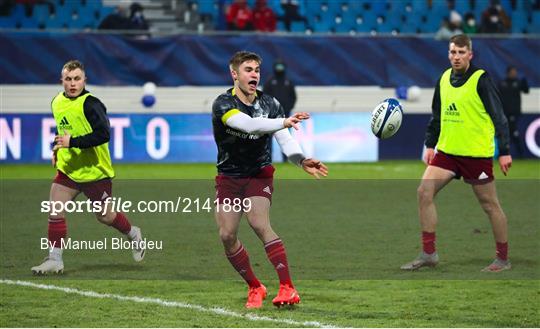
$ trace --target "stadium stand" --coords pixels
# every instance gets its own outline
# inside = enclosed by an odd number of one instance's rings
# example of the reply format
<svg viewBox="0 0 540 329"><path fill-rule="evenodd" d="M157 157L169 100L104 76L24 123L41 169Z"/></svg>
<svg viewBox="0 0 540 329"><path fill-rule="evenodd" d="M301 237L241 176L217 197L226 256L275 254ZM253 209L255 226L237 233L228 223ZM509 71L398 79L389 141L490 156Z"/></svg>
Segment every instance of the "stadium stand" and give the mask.
<svg viewBox="0 0 540 329"><path fill-rule="evenodd" d="M479 25L483 12L492 4L491 0L370 0L295 0L299 7L299 14L306 17L308 23L294 21L291 27L291 33L336 33L347 34L364 33L379 34L435 33L444 18L448 18L452 9L463 17L468 13L473 13ZM28 15L23 4L18 3L13 6L9 15L0 17L0 29L57 29L94 30L107 15L113 12L116 6L128 3L118 0L51 0L45 3L37 1L31 8L32 15ZM203 31L211 29L218 30L225 30L222 17L226 8L233 0L220 1L216 0L142 0L138 1L144 8L148 20L155 31L179 32L193 30ZM540 34L540 8L534 0L498 0L506 15L513 21L509 32L516 34ZM268 0L268 5L280 18L283 14L282 0ZM284 33L285 29L283 22L279 21L277 30ZM252 8L256 0L249 0L248 3Z"/></svg>

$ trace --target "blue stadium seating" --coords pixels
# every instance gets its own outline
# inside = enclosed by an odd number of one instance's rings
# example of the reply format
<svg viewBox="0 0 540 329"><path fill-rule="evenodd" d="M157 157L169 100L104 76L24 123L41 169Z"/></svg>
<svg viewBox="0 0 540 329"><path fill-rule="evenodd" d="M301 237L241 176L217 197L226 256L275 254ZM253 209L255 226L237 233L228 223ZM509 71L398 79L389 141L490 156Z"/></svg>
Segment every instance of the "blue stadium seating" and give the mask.
<svg viewBox="0 0 540 329"><path fill-rule="evenodd" d="M531 1L529 0L517 0L516 3L516 9L519 10L527 11L527 12L531 11Z"/></svg>
<svg viewBox="0 0 540 329"><path fill-rule="evenodd" d="M334 15L342 14L342 8L341 10L342 4L342 2L340 1L324 1L323 4L329 13L333 14ZM309 3L309 1L305 4Z"/></svg>
<svg viewBox="0 0 540 329"><path fill-rule="evenodd" d="M421 32L426 33L434 32L438 30L444 17L444 15L440 12L438 13L434 12L430 12L426 17L426 21L421 23L420 27L421 31Z"/></svg>
<svg viewBox="0 0 540 329"><path fill-rule="evenodd" d="M371 12L376 15L384 15L387 11L387 2L383 0L378 0L380 1L371 1Z"/></svg>
<svg viewBox="0 0 540 329"><path fill-rule="evenodd" d="M267 4L274 12L278 17L283 15L283 9L282 9L280 0L268 0L267 3Z"/></svg>
<svg viewBox="0 0 540 329"><path fill-rule="evenodd" d="M343 17L339 16L339 20L337 17L335 20L333 26L334 31L337 33L348 33L352 30L354 25L352 24L355 22L349 19L345 20Z"/></svg>
<svg viewBox="0 0 540 329"><path fill-rule="evenodd" d="M291 24L291 32L300 33L301 33L305 32L306 28L306 26L304 22L300 21L293 21Z"/></svg>
<svg viewBox="0 0 540 329"><path fill-rule="evenodd" d="M77 14L79 9L82 5L80 1L78 0L64 0L62 5L60 0L57 6L57 10L61 10L70 13L71 15L76 14Z"/></svg>
<svg viewBox="0 0 540 329"><path fill-rule="evenodd" d="M309 16L313 16L318 15L322 12L321 6L322 8L322 3L318 1L308 1L305 7L306 14Z"/></svg>
<svg viewBox="0 0 540 329"><path fill-rule="evenodd" d="M369 14L368 15L366 11L362 17L362 21L361 24L358 24L358 19L357 22L357 30L360 32L369 32L373 30L376 30L377 26L376 16Z"/></svg>
<svg viewBox="0 0 540 329"><path fill-rule="evenodd" d="M31 17L25 17L21 19L21 20L17 22L18 27L22 28L23 29L38 29L39 27L39 25L37 21Z"/></svg>
<svg viewBox="0 0 540 329"><path fill-rule="evenodd" d="M36 4L38 5L34 5L33 9L32 18L38 22L38 24L43 24L44 26L45 22L49 19L50 14L49 10L49 6L45 4Z"/></svg>
<svg viewBox="0 0 540 329"><path fill-rule="evenodd" d="M512 5L510 0L500 0L500 3L503 9L506 13L506 14L510 16L513 12L513 10ZM516 1L519 2L523 0L521 0Z"/></svg>
<svg viewBox="0 0 540 329"><path fill-rule="evenodd" d="M45 28L48 29L68 29L69 27L68 19L64 16L60 16L56 15L47 20L45 23Z"/></svg>
<svg viewBox="0 0 540 329"><path fill-rule="evenodd" d="M294 22L291 29L295 32L305 32L307 24L314 32L324 32L349 33L352 29L361 32L369 32L373 30L383 33L398 30L403 33L434 33L439 29L442 18L448 17L451 8L463 16L469 12L474 14L479 25L482 14L490 4L491 0L454 0L455 7L449 8L448 0L296 0L299 6L299 13L307 18L309 24ZM27 17L23 3L15 5L9 17L0 19L0 28L73 28L77 29L96 28L105 17L114 12L114 7L103 7L103 0L50 0L54 5L54 12L45 4L34 5L31 17ZM516 0L514 9L511 0L500 0L501 5L512 21L512 33L540 33L540 11L533 11L531 0ZM199 13L218 23L218 0L187 0L197 4ZM278 17L284 15L280 0L267 0L268 6L272 8ZM282 21L278 21L278 31L285 31ZM248 4L252 6L257 0L248 0ZM337 16L341 17L341 23L336 23ZM378 17L384 18L382 22L377 22ZM226 5L235 0L225 0Z"/></svg>
<svg viewBox="0 0 540 329"><path fill-rule="evenodd" d="M454 10L463 15L464 15L467 13L472 11L470 4L470 1L466 0L456 0Z"/></svg>
<svg viewBox="0 0 540 329"><path fill-rule="evenodd" d="M89 28L91 29L97 27L96 22L96 9L91 7L85 7L87 6L83 7L78 8L78 16L76 19L81 22L76 23L80 25L81 25L85 28Z"/></svg>
<svg viewBox="0 0 540 329"><path fill-rule="evenodd" d="M399 31L400 33L411 34L416 34L418 30L418 25L407 23L403 23Z"/></svg>
<svg viewBox="0 0 540 329"><path fill-rule="evenodd" d="M531 19L530 32L535 33L540 33L540 11L533 11L531 15Z"/></svg>
<svg viewBox="0 0 540 329"><path fill-rule="evenodd" d="M413 12L425 12L429 10L427 1L411 1L412 8Z"/></svg>
<svg viewBox="0 0 540 329"><path fill-rule="evenodd" d="M390 11L392 12L388 12L385 18L385 23L393 27L394 28L399 29L403 23L403 17L402 12L394 11Z"/></svg>
<svg viewBox="0 0 540 329"><path fill-rule="evenodd" d="M405 13L406 11L407 6L409 6L412 10L412 6L410 5L410 1L389 1L388 4L389 10L387 11L392 12L396 12Z"/></svg>
<svg viewBox="0 0 540 329"><path fill-rule="evenodd" d="M527 31L528 21L529 20L528 15L525 11L517 11L517 10L512 13L511 17L512 21L512 33L522 33L525 31Z"/></svg>
<svg viewBox="0 0 540 329"><path fill-rule="evenodd" d="M25 11L24 5L20 4L16 4L12 10L10 15L14 20L19 21L23 19L26 16Z"/></svg>
<svg viewBox="0 0 540 329"><path fill-rule="evenodd" d="M197 0L199 1L195 1L198 5L198 12L203 15L207 15L211 16L215 19L217 15L216 8L216 4L214 0Z"/></svg>
<svg viewBox="0 0 540 329"><path fill-rule="evenodd" d="M98 27L101 22L101 21L109 15L115 12L115 8L109 7L104 7L106 6L99 8L98 20L96 23L96 24Z"/></svg>
<svg viewBox="0 0 540 329"><path fill-rule="evenodd" d="M425 15L421 13L415 14L417 13L410 13L407 15L405 15L405 24L410 26L414 26L416 28L420 27L423 23L425 18Z"/></svg>
<svg viewBox="0 0 540 329"><path fill-rule="evenodd" d="M16 21L13 17L9 16L5 17L0 17L0 28L11 28L15 27L16 23Z"/></svg>
<svg viewBox="0 0 540 329"><path fill-rule="evenodd" d="M364 10L364 8L363 1L349 1L349 14L356 17L358 15L363 14Z"/></svg>

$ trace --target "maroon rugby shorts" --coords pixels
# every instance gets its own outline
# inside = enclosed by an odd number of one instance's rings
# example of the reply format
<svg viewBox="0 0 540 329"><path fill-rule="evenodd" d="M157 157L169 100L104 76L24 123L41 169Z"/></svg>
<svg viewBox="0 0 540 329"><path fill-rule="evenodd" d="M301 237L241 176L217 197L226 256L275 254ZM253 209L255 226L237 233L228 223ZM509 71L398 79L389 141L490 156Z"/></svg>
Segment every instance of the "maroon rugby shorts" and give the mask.
<svg viewBox="0 0 540 329"><path fill-rule="evenodd" d="M97 181L84 183L78 183L74 181L65 174L58 170L53 182L84 193L85 196L92 201L103 201L107 199L112 196L112 181L110 178L102 179Z"/></svg>
<svg viewBox="0 0 540 329"><path fill-rule="evenodd" d="M246 198L257 196L265 197L272 201L272 194L274 190L273 183L273 176L275 169L271 164L262 168L258 174L252 177L234 177L222 175L217 175L215 179L216 185L216 198L219 204L229 203L230 204L235 204L234 200L236 199L240 201Z"/></svg>
<svg viewBox="0 0 540 329"><path fill-rule="evenodd" d="M466 183L474 185L486 184L494 180L493 169L493 159L489 158L476 158L450 155L438 150L430 164L430 165L445 169L453 172L456 174L455 178L458 179L462 177Z"/></svg>

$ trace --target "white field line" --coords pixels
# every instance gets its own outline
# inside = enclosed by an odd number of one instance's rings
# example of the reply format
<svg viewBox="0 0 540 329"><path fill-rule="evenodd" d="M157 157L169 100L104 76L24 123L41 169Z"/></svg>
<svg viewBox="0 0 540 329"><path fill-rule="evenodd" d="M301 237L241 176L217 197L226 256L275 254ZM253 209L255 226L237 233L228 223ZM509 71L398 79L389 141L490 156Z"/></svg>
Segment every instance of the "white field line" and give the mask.
<svg viewBox="0 0 540 329"><path fill-rule="evenodd" d="M264 321L289 325L294 326L324 328L336 328L335 326L322 323L315 321L298 321L290 319L283 319L257 315L248 313L244 314L217 307L206 307L194 304L174 301L169 301L158 298L154 298L134 296L124 296L116 294L102 293L91 291L52 285L38 284L32 282L16 280L16 281L4 279L0 279L1 284L21 286L45 290L51 290L88 297L103 299L112 299L122 301L128 301L137 303L152 304L168 307L188 309L206 313L210 313L227 317L240 318L250 321Z"/></svg>

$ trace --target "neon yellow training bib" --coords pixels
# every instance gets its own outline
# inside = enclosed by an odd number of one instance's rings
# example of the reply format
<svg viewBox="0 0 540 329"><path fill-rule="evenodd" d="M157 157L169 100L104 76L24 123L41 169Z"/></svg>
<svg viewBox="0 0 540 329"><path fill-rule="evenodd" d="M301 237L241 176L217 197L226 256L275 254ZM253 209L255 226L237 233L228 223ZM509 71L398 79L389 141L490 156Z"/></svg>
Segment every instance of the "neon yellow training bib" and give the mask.
<svg viewBox="0 0 540 329"><path fill-rule="evenodd" d="M114 177L114 174L107 142L98 146L83 149L75 148L62 148L58 150L57 157L57 169L64 173L74 181L79 183L96 181L101 179ZM54 118L56 122L58 134L63 135L65 131L70 134L72 138L89 134L93 131L91 126L84 114L84 103L87 97L92 94L88 93L74 99L66 98L62 91L52 101L52 109Z"/></svg>
<svg viewBox="0 0 540 329"><path fill-rule="evenodd" d="M451 69L447 69L442 76L440 81L441 121L441 127L439 139L437 145L437 149L452 155L485 158L493 157L494 153L494 138L495 130L491 118L487 112L477 91L478 82L481 76L486 71L482 70L475 71L463 86L459 87L453 87L450 82Z"/></svg>

